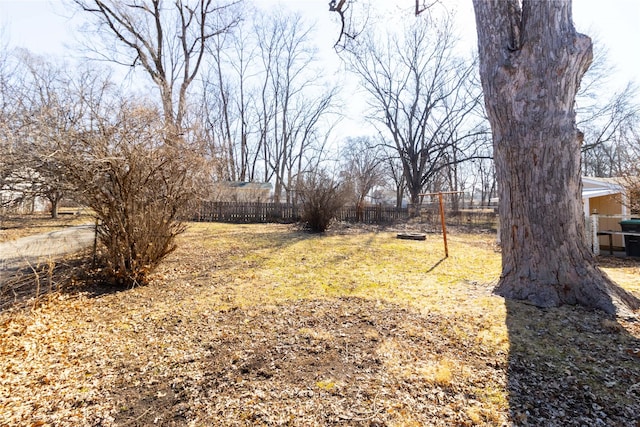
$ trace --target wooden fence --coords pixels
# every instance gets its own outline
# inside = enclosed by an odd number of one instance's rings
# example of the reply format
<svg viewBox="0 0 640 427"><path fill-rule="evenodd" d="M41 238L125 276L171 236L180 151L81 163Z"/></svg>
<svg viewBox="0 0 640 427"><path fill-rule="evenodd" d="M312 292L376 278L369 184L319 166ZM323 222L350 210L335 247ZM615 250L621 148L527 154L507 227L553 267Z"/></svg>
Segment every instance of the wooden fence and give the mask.
<svg viewBox="0 0 640 427"><path fill-rule="evenodd" d="M494 207L484 207L460 209L456 211L445 206L445 217L447 226L468 226L477 228L497 230L498 214ZM420 223L433 224L439 228L440 218L439 207L435 205L423 205L421 209Z"/></svg>
<svg viewBox="0 0 640 427"><path fill-rule="evenodd" d="M249 223L292 223L300 221L300 213L299 206L286 204L249 202L203 202L193 209L193 213L188 219L193 221L208 222ZM337 214L337 220L347 222L373 224L387 224L409 220L409 208L397 208L393 206L375 205L365 207L358 212L355 206L345 206ZM465 209L456 211L446 210L446 224L453 226L471 226L483 228L496 228L497 215L493 209ZM424 205L421 210L420 223L430 224L437 228L440 222L437 206Z"/></svg>
<svg viewBox="0 0 640 427"><path fill-rule="evenodd" d="M369 224L382 224L405 220L409 218L409 212L407 208L397 208L393 206L374 205L372 206L366 206L358 210L355 206L345 206L338 212L336 216L339 221L352 222L357 222Z"/></svg>
<svg viewBox="0 0 640 427"><path fill-rule="evenodd" d="M245 202L241 203L235 202L202 202L190 220L204 222L252 223L267 223L271 222L282 223L289 223L296 222L300 219L298 208L292 205L271 203Z"/></svg>
<svg viewBox="0 0 640 427"><path fill-rule="evenodd" d="M198 207L190 219L194 221L209 222L252 223L292 223L300 220L300 213L299 206L288 204L265 203L249 202L245 203L229 202L202 202ZM354 206L346 206L338 212L337 219L341 221L354 222L361 222L369 224L380 224L408 219L408 212L406 208L399 209L387 206L378 205L364 207L359 213Z"/></svg>

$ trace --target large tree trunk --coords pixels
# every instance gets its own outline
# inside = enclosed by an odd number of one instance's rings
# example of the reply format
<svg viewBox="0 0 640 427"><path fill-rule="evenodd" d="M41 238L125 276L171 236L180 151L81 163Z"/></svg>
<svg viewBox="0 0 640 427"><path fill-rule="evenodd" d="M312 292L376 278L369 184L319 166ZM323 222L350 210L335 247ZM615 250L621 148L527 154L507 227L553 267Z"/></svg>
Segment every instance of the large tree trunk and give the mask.
<svg viewBox="0 0 640 427"><path fill-rule="evenodd" d="M485 96L485 102L493 134L495 167L499 186L499 212L501 217L502 273L496 292L508 298L526 300L538 306L549 307L564 304L579 304L613 313L622 308L638 309L640 301L617 286L599 269L586 243L581 194L580 148L581 134L576 127L574 102L580 81L590 64L592 57L591 39L574 31L570 0L541 1L537 0L522 0L522 10L518 0L473 0L477 23L481 78Z"/></svg>

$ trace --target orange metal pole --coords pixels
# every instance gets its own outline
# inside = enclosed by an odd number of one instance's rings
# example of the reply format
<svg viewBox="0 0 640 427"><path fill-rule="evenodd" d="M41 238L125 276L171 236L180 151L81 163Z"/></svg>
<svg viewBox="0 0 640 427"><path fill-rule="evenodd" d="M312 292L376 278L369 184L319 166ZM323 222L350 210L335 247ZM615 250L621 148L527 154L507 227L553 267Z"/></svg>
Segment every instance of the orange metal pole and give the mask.
<svg viewBox="0 0 640 427"><path fill-rule="evenodd" d="M445 258L449 257L448 256L448 252L447 237L446 230L445 217L443 203L443 194L444 193L440 192L438 193L439 199L439 205L443 236L445 252Z"/></svg>
<svg viewBox="0 0 640 427"><path fill-rule="evenodd" d="M441 221L443 237L445 250L445 257L448 257L448 247L446 233L446 229L444 209L443 202L443 194L458 194L464 192L458 191L448 191L444 192L432 193L427 193L419 194L421 197L421 204L424 197L428 195L439 195L439 205Z"/></svg>

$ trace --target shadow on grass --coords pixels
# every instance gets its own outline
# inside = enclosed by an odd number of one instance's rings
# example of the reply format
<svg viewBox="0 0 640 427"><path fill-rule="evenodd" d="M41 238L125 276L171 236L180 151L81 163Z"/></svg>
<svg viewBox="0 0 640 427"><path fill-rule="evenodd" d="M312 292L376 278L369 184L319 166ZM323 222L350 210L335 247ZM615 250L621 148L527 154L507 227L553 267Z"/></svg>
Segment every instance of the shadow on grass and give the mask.
<svg viewBox="0 0 640 427"><path fill-rule="evenodd" d="M124 291L130 288L109 283L94 274L91 268L92 264L92 252L88 250L53 260L39 262L29 266L0 271L0 312L13 308L35 306L56 294L65 295L76 295L82 293L92 298Z"/></svg>
<svg viewBox="0 0 640 427"><path fill-rule="evenodd" d="M54 294L76 295L81 293L92 298L128 290L132 288L110 282L94 269L92 249L51 259L35 262L29 266L23 266L9 270L0 270L0 313L12 307L16 308L33 306ZM246 244L248 250L267 248L276 251L305 240L314 239L323 239L323 235L313 234L293 228L283 232L282 228L271 231L257 232L253 228L246 230L240 225L233 229L223 230L221 234L241 235L234 238ZM200 270L215 269L237 253L232 249L221 247L214 251L203 250L196 245L195 250L199 256L196 260ZM194 242L216 239L216 233L186 233L180 244L185 247L193 246ZM169 266L182 264L184 260L171 255L161 262ZM210 264L203 262L203 257L209 259ZM192 252L186 256L193 256Z"/></svg>
<svg viewBox="0 0 640 427"><path fill-rule="evenodd" d="M631 334L615 319L599 311L589 311L583 308L567 306L553 309L541 309L513 301L506 301L507 315L506 321L510 343L510 351L508 371L508 388L511 419L517 425L534 425L555 426L590 425L640 426L640 340ZM626 325L640 331L637 322Z"/></svg>
<svg viewBox="0 0 640 427"><path fill-rule="evenodd" d="M439 260L432 266L426 271L427 274L431 272L437 268L442 263L448 258L444 257Z"/></svg>
<svg viewBox="0 0 640 427"><path fill-rule="evenodd" d="M314 233L303 230L293 230L285 232L249 232L247 238L253 241L262 241L269 242L269 247L276 250L285 248L307 240L319 240L328 237L326 234L320 233Z"/></svg>

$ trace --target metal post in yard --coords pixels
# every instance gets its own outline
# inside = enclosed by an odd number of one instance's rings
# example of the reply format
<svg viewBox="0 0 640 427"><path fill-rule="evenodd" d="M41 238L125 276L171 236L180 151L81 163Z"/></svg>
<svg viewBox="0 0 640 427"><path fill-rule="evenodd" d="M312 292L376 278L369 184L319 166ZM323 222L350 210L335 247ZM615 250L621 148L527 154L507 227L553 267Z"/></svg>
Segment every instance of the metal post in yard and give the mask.
<svg viewBox="0 0 640 427"><path fill-rule="evenodd" d="M448 247L447 240L446 227L444 210L443 201L443 196L442 192L438 192L439 201L439 205L440 213L442 228L444 244L445 254L445 258L449 257L448 256Z"/></svg>
<svg viewBox="0 0 640 427"><path fill-rule="evenodd" d="M95 221L94 233L93 254L92 265L92 269L95 269L97 253L97 248L98 228L99 220L97 217Z"/></svg>
<svg viewBox="0 0 640 427"><path fill-rule="evenodd" d="M593 213L591 216L591 220L592 242L593 254L597 256L600 255L600 249L598 233L599 225L599 218L597 210L594 209Z"/></svg>
<svg viewBox="0 0 640 427"><path fill-rule="evenodd" d="M439 199L439 206L443 237L445 253L445 258L448 258L448 248L446 232L446 228L444 208L443 201L443 194L458 194L464 192L458 191L445 191L447 192L429 193L423 193L418 195L421 197L420 202L421 205L425 196L429 196L438 195Z"/></svg>

